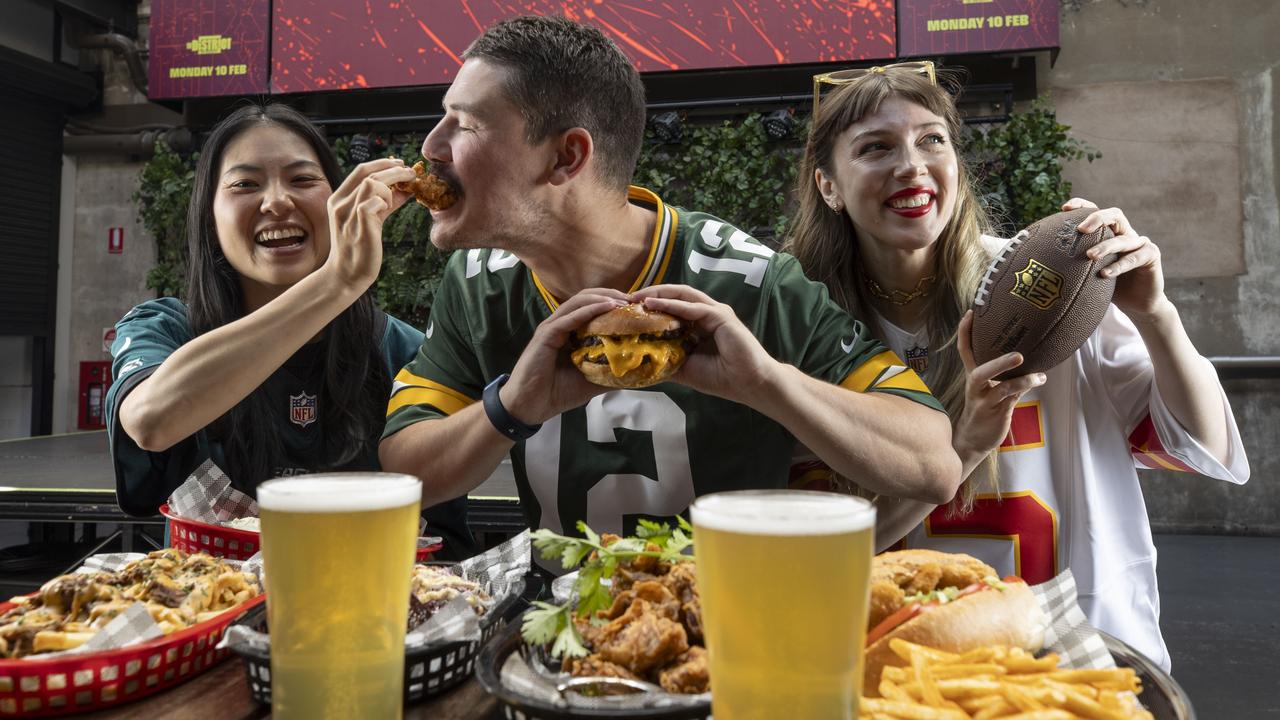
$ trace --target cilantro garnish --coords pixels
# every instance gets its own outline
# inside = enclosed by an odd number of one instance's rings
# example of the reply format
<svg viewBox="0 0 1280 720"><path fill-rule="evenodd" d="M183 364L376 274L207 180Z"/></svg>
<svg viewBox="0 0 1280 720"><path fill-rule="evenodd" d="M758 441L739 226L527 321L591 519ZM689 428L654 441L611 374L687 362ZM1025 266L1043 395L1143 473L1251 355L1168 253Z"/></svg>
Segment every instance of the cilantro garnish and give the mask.
<svg viewBox="0 0 1280 720"><path fill-rule="evenodd" d="M613 601L608 587L602 581L612 578L620 564L641 557L655 557L662 561L671 563L693 560L689 550L693 545L692 526L682 517L677 517L677 528L671 528L669 524L640 519L635 537L622 538L607 546L603 545L599 535L580 520L576 527L585 536L580 538L561 535L547 529L540 529L531 533L532 543L544 559L558 559L566 570L581 565L575 587L578 595L577 608L538 601L525 617L522 626L522 638L531 644L553 644L550 652L553 657L580 657L589 653L572 621L572 616L591 619L596 611L609 608ZM657 550L648 549L651 543Z"/></svg>

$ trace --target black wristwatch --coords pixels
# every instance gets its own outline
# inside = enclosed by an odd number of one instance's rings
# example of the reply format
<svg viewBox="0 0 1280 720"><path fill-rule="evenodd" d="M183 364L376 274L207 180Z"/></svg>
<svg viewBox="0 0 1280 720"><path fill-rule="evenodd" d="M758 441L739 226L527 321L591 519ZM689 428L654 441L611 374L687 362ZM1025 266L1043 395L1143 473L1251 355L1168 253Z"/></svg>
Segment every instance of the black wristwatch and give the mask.
<svg viewBox="0 0 1280 720"><path fill-rule="evenodd" d="M505 373L500 375L488 384L483 391L483 407L488 418L494 427L506 437L516 442L525 440L537 433L542 425L528 425L513 417L502 404L499 394L499 390L510 378L509 374Z"/></svg>

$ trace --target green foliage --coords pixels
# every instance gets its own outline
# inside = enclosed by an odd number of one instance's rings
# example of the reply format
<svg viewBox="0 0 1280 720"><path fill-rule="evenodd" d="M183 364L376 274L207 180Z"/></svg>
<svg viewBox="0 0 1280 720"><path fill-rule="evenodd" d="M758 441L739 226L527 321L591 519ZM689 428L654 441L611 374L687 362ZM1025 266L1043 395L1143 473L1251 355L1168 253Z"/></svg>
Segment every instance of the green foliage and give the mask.
<svg viewBox="0 0 1280 720"><path fill-rule="evenodd" d="M1061 204L1071 197L1071 183L1062 178L1062 161L1084 159L1090 162L1102 155L1068 134L1069 127L1058 122L1056 114L1046 99L1036 99L1027 111L1013 114L1007 123L996 125L986 130L972 130L967 145L967 158L977 178L978 191L990 212L1004 222L997 229L1006 237L1036 220L1059 211Z"/></svg>
<svg viewBox="0 0 1280 720"><path fill-rule="evenodd" d="M429 240L431 221L430 212L417 202L410 201L390 215L384 223L383 236L383 267L376 284L377 301L383 310L419 328L424 328L449 255L438 250ZM405 136L390 139L382 156L400 157L410 164L420 157L421 137ZM351 138L343 137L333 144L346 174L353 168L346 160L346 150Z"/></svg>
<svg viewBox="0 0 1280 720"><path fill-rule="evenodd" d="M148 272L146 284L160 296L180 296L185 290L186 254L185 221L192 189L194 170L198 154L182 156L174 152L163 142L157 142L154 156L142 170L138 189L132 196L138 207L139 219L148 234L156 240L157 264Z"/></svg>
<svg viewBox="0 0 1280 720"><path fill-rule="evenodd" d="M783 237L788 223L787 204L808 127L808 118L800 119L790 141L770 141L764 133L761 113L751 113L740 121L725 120L719 124L692 126L686 123L684 140L677 144L656 144L651 131L641 154L634 182L653 191L671 204L716 215L763 240Z"/></svg>
<svg viewBox="0 0 1280 720"><path fill-rule="evenodd" d="M792 137L784 142L770 141L763 131L761 114L752 113L737 121L685 126L685 138L678 144L659 144L649 133L633 180L675 205L712 213L765 241L782 239L787 229L791 191L809 121L800 117ZM1046 101L1036 100L1027 112L1014 114L1008 123L970 132L967 155L978 179L979 192L994 215L1009 222L1001 231L1010 232L1055 211L1070 196L1071 186L1061 176L1061 161L1084 158L1091 161L1101 155L1069 135ZM429 243L430 213L411 201L387 218L383 234L384 266L375 287L381 308L419 327L424 327L448 257ZM157 242L157 265L148 273L148 286L161 295L182 295L185 266L185 214L190 195L196 156L181 156L159 143L154 157L144 168L135 198L144 227ZM418 159L420 136L391 137L383 154L411 160ZM345 160L350 138L342 137L333 144L345 173L353 167Z"/></svg>

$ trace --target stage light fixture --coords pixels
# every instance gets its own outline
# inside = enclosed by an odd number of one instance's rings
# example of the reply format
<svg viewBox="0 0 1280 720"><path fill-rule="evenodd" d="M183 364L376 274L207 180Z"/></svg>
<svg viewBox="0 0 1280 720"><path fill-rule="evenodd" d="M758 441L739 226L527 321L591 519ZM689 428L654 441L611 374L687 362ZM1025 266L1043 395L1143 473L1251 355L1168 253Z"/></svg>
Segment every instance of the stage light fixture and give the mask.
<svg viewBox="0 0 1280 720"><path fill-rule="evenodd" d="M350 164L359 164L367 161L372 157L374 148L375 141L371 136L365 135L356 135L352 137L347 149L347 159Z"/></svg>
<svg viewBox="0 0 1280 720"><path fill-rule="evenodd" d="M678 143L682 140L683 134L682 122L679 115L674 110L654 115L649 121L655 136L660 142L668 144Z"/></svg>
<svg viewBox="0 0 1280 720"><path fill-rule="evenodd" d="M793 134L796 124L792 111L788 109L780 109L769 113L764 118L762 123L765 134L770 140L780 141L789 139Z"/></svg>

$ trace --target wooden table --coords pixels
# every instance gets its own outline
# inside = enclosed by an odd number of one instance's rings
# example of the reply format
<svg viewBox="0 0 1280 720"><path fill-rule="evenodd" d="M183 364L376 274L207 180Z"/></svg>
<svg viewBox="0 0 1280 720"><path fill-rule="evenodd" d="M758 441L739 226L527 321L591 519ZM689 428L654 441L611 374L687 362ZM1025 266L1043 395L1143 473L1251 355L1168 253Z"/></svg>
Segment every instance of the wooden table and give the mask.
<svg viewBox="0 0 1280 720"><path fill-rule="evenodd" d="M116 708L77 716L89 720L159 720L163 718L179 717L189 720L245 720L271 717L270 708L258 704L252 699L246 680L244 666L238 657L232 656L205 673L181 685L134 702L124 704ZM497 720L502 717L500 703L485 692L476 680L470 679L463 684L437 697L406 707L404 717L408 720Z"/></svg>

